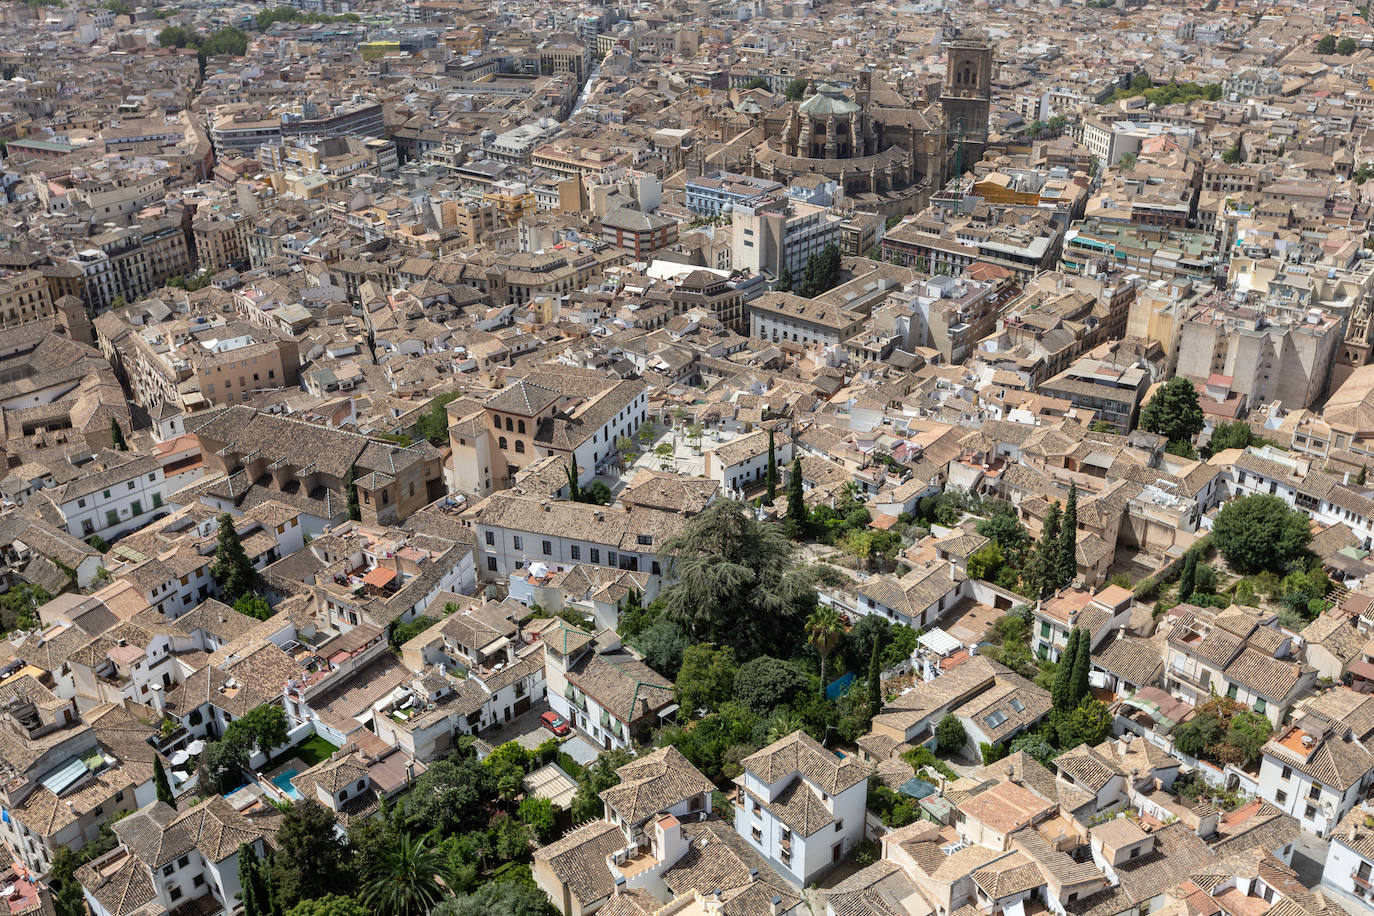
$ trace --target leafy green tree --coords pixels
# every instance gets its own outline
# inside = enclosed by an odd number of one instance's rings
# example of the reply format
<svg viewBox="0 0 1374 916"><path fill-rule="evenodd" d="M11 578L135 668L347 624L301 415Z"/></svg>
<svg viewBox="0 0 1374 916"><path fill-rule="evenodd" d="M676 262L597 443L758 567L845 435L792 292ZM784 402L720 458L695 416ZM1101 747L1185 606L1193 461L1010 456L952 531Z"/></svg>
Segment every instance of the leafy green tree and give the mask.
<svg viewBox="0 0 1374 916"><path fill-rule="evenodd" d="M1195 711L1194 716L1177 726L1172 734L1176 748L1191 757L1201 757L1220 744L1226 733L1226 723L1213 704L1201 704Z"/></svg>
<svg viewBox="0 0 1374 916"><path fill-rule="evenodd" d="M253 570L253 562L243 550L243 545L234 526L234 517L225 512L220 517L220 531L214 553L214 561L210 566L210 576L218 585L225 604L233 604L243 597L257 591L258 581L257 570Z"/></svg>
<svg viewBox="0 0 1374 916"><path fill-rule="evenodd" d="M1311 537L1310 522L1306 514L1291 508L1279 497L1267 494L1254 494L1224 503L1213 525L1212 542L1224 558L1236 569L1247 574L1270 570L1281 570L1302 556Z"/></svg>
<svg viewBox="0 0 1374 916"><path fill-rule="evenodd" d="M434 398L429 409L416 420L416 433L437 447L445 445L448 440L448 418L446 406L461 396L461 392L455 391L445 393Z"/></svg>
<svg viewBox="0 0 1374 916"><path fill-rule="evenodd" d="M402 622L399 618L391 623L389 630L389 644L397 649L438 622L435 618L425 615L421 615L408 622Z"/></svg>
<svg viewBox="0 0 1374 916"><path fill-rule="evenodd" d="M416 779L403 820L402 829L418 834L434 832L441 836L472 831L485 824L488 816L484 803L495 794L492 772L478 761L473 754L462 756L453 755L433 762L427 771Z"/></svg>
<svg viewBox="0 0 1374 916"><path fill-rule="evenodd" d="M356 488L357 472L356 463L352 463L349 468L345 489L346 510L348 519L355 522L361 520L361 512Z"/></svg>
<svg viewBox="0 0 1374 916"><path fill-rule="evenodd" d="M837 648L844 636L844 628L837 611L830 607L818 607L808 618L805 625L807 643L819 653L821 662L820 668L821 688L823 693L828 683L826 673L829 656Z"/></svg>
<svg viewBox="0 0 1374 916"><path fill-rule="evenodd" d="M1367 478L1367 464L1363 464L1355 482L1355 486L1364 486Z"/></svg>
<svg viewBox="0 0 1374 916"><path fill-rule="evenodd" d="M809 82L804 78L797 78L790 81L787 85L784 92L785 98L789 101L800 102L803 98Z"/></svg>
<svg viewBox="0 0 1374 916"><path fill-rule="evenodd" d="M629 753L623 749L616 749L601 755L578 776L577 789L570 810L573 823L601 817L604 813L604 804L599 797L600 793L618 784L620 780L615 770L631 761Z"/></svg>
<svg viewBox="0 0 1374 916"><path fill-rule="evenodd" d="M769 432L767 465L765 474L766 486L766 503L771 506L777 498L777 468L774 433L774 429L770 428Z"/></svg>
<svg viewBox="0 0 1374 916"><path fill-rule="evenodd" d="M529 795L521 801L517 810L517 817L532 828L541 842L547 842L555 837L557 827L555 807L549 799Z"/></svg>
<svg viewBox="0 0 1374 916"><path fill-rule="evenodd" d="M731 697L738 669L733 652L729 647L719 648L706 644L698 644L689 647L683 654L682 663L676 679L676 694L679 705L686 717L693 717L697 709L714 709Z"/></svg>
<svg viewBox="0 0 1374 916"><path fill-rule="evenodd" d="M612 499L612 494L609 487L605 482L598 478L594 480L586 489L583 494L585 501L598 505L608 505Z"/></svg>
<svg viewBox="0 0 1374 916"><path fill-rule="evenodd" d="M769 89L769 82L766 78L760 77L754 77L745 83L742 88L747 91L759 89Z"/></svg>
<svg viewBox="0 0 1374 916"><path fill-rule="evenodd" d="M548 896L528 877L528 869L524 869L524 874L518 877L504 876L500 879L482 884L472 892L443 901L430 912L430 916L557 916L558 911L551 906Z"/></svg>
<svg viewBox="0 0 1374 916"><path fill-rule="evenodd" d="M180 26L168 26L159 31L157 35L157 42L160 47L166 47L185 48L196 39L195 34Z"/></svg>
<svg viewBox="0 0 1374 916"><path fill-rule="evenodd" d="M273 612L271 606L263 596L255 591L241 596L233 603L234 610L258 620L266 620L271 617Z"/></svg>
<svg viewBox="0 0 1374 916"><path fill-rule="evenodd" d="M342 840L335 834L335 814L312 799L302 799L295 802L285 814L277 834L278 855L274 856L270 870L270 877L283 907L291 908L303 900L321 897L342 890L351 890L353 886L352 875L345 867L347 852Z"/></svg>
<svg viewBox="0 0 1374 916"><path fill-rule="evenodd" d="M645 662L652 668L671 680L675 679L681 667L684 655L691 643L691 638L677 620L661 616L630 642L645 656Z"/></svg>
<svg viewBox="0 0 1374 916"><path fill-rule="evenodd" d="M249 747L256 747L265 754L269 754L271 750L287 743L289 734L288 725L284 711L281 706L274 703L264 703L250 710L226 728L225 739L242 742Z"/></svg>
<svg viewBox="0 0 1374 916"><path fill-rule="evenodd" d="M495 748L483 761L483 765L492 773L492 783L501 798L508 801L513 800L522 790L523 779L528 773L532 761L530 752L516 741L509 741Z"/></svg>
<svg viewBox="0 0 1374 916"><path fill-rule="evenodd" d="M176 801L160 757L155 754L153 762L155 791L157 800L167 804L175 810L177 806Z"/></svg>
<svg viewBox="0 0 1374 916"><path fill-rule="evenodd" d="M429 836L413 837L406 832L396 837L394 846L384 854L381 872L370 881L361 894L361 901L379 916L426 916L447 894L444 879L448 870L447 858L431 842Z"/></svg>
<svg viewBox="0 0 1374 916"><path fill-rule="evenodd" d="M1242 420L1218 422L1214 428L1203 454L1208 457L1224 450L1235 448L1243 449L1263 441L1255 436L1249 424Z"/></svg>
<svg viewBox="0 0 1374 916"><path fill-rule="evenodd" d="M1335 36L1331 34L1326 34L1318 40L1315 50L1318 55L1330 55L1336 53L1337 47L1337 40Z"/></svg>
<svg viewBox="0 0 1374 916"><path fill-rule="evenodd" d="M880 666L883 651L893 639L893 627L883 616L869 614L859 617L847 635L841 647L847 670L859 670L867 664L874 649L878 650L880 657Z"/></svg>
<svg viewBox="0 0 1374 916"><path fill-rule="evenodd" d="M764 655L752 659L741 665L736 675L734 685L734 699L747 708L764 717L780 706L785 706L806 687L807 679L796 667L787 661Z"/></svg>
<svg viewBox="0 0 1374 916"><path fill-rule="evenodd" d="M328 894L322 897L303 901L287 911L286 916L373 916L372 912L351 897L338 894Z"/></svg>
<svg viewBox="0 0 1374 916"><path fill-rule="evenodd" d="M1056 716L1055 725L1061 748L1070 749L1086 743L1090 746L1094 746L1104 741L1111 732L1114 718L1106 703L1095 699L1088 699L1068 713Z"/></svg>
<svg viewBox="0 0 1374 916"><path fill-rule="evenodd" d="M976 526L977 533L995 542L1001 549L1005 558L1010 561L1020 563L1033 542L1030 535L1014 513L1008 514L1000 512L979 521Z"/></svg>
<svg viewBox="0 0 1374 916"><path fill-rule="evenodd" d="M967 563L967 572L970 578L988 581L993 581L1004 564L1005 560L1002 550L996 542L989 542L969 556Z"/></svg>
<svg viewBox="0 0 1374 916"><path fill-rule="evenodd" d="M119 425L117 420L111 419L111 431L112 449L119 451L128 451L128 446L124 435Z"/></svg>
<svg viewBox="0 0 1374 916"><path fill-rule="evenodd" d="M1165 437L1172 442L1190 442L1202 429L1205 423L1196 388L1191 381L1182 377L1174 377L1160 387L1143 408L1140 417L1140 428Z"/></svg>
<svg viewBox="0 0 1374 916"><path fill-rule="evenodd" d="M1196 554L1190 551L1185 557L1180 579L1178 594L1178 599L1180 603L1189 601L1192 596L1195 586L1197 566L1197 559Z"/></svg>
<svg viewBox="0 0 1374 916"><path fill-rule="evenodd" d="M779 526L757 520L741 503L719 498L662 547L665 564L677 578L662 594L666 615L685 629L693 640L731 646L741 655L754 655L773 647L792 647L788 627L797 628L805 613L816 605L816 590L804 571L791 568L794 546L785 538Z"/></svg>
<svg viewBox="0 0 1374 916"><path fill-rule="evenodd" d="M936 729L936 736L939 748L942 753L956 753L967 743L967 734L964 726L957 716L948 712L938 723Z"/></svg>
<svg viewBox="0 0 1374 916"><path fill-rule="evenodd" d="M1243 766L1252 767L1260 760L1263 748L1274 730L1270 721L1263 715L1247 709L1240 709L1233 715L1227 729L1225 743L1230 750L1226 756L1232 757Z"/></svg>
<svg viewBox="0 0 1374 916"><path fill-rule="evenodd" d="M783 266L778 275L774 285L774 291L789 292L793 289L793 276L791 270L787 266Z"/></svg>

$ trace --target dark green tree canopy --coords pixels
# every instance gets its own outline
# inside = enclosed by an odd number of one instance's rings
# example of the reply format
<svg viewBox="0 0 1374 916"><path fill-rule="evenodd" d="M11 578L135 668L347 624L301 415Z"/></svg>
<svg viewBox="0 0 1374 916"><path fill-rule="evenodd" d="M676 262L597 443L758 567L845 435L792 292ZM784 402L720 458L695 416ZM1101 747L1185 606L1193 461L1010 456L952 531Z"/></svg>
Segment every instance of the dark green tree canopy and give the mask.
<svg viewBox="0 0 1374 916"><path fill-rule="evenodd" d="M792 568L793 547L776 524L758 521L746 507L732 500L719 499L706 508L684 530L665 544L662 553L665 563L676 575L678 580L661 594L666 614L694 639L732 647L744 658L770 649L795 647L802 620L816 602L815 588L806 573Z"/></svg>
<svg viewBox="0 0 1374 916"><path fill-rule="evenodd" d="M1204 419L1196 389L1191 381L1182 377L1175 377L1166 382L1151 398L1143 408L1140 417L1140 428L1165 437L1172 442L1188 442L1203 429Z"/></svg>
<svg viewBox="0 0 1374 916"><path fill-rule="evenodd" d="M1227 502L1218 513L1213 527L1212 542L1224 558L1239 571L1248 574L1264 571L1280 571L1303 555L1311 537L1310 520L1306 514L1291 508L1279 497L1267 494L1255 494Z"/></svg>
<svg viewBox="0 0 1374 916"><path fill-rule="evenodd" d="M243 548L236 530L233 516L226 512L220 515L218 536L215 559L210 568L210 575L220 587L222 600L232 606L242 597L258 590L259 578Z"/></svg>

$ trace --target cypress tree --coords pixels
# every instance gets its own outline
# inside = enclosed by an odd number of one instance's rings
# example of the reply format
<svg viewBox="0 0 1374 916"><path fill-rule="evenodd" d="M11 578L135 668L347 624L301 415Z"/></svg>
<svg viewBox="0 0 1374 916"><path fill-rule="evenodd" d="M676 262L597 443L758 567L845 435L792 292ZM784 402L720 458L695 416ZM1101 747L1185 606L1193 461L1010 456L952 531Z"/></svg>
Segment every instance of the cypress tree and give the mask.
<svg viewBox="0 0 1374 916"><path fill-rule="evenodd" d="M1065 507L1061 531L1060 566L1057 585L1062 586L1072 583L1077 573L1076 552L1077 513L1077 495L1076 484L1071 484Z"/></svg>
<svg viewBox="0 0 1374 916"><path fill-rule="evenodd" d="M575 462L571 457L565 469L569 487L569 499L574 502L582 502L582 495L578 481Z"/></svg>
<svg viewBox="0 0 1374 916"><path fill-rule="evenodd" d="M1091 667L1091 639L1087 632L1081 628L1077 628L1080 634L1072 669L1070 708L1077 708L1090 693L1089 675Z"/></svg>
<svg viewBox="0 0 1374 916"><path fill-rule="evenodd" d="M1194 591L1197 561L1196 554L1190 551L1185 558L1183 569L1180 578L1178 597L1180 603L1189 601Z"/></svg>
<svg viewBox="0 0 1374 916"><path fill-rule="evenodd" d="M1073 708L1069 701L1071 694L1072 672L1079 640L1080 628L1073 628L1069 634L1066 646L1061 653L1052 690L1052 702L1055 710L1067 710Z"/></svg>
<svg viewBox="0 0 1374 916"><path fill-rule="evenodd" d="M214 561L210 568L211 577L221 587L221 600L232 606L242 596L253 593L258 582L258 576L244 550L234 525L233 517L226 512L219 517L219 529Z"/></svg>
<svg viewBox="0 0 1374 916"><path fill-rule="evenodd" d="M794 541L803 537L808 519L808 513L804 502L800 456L793 459L788 485L786 522L785 523L787 536Z"/></svg>
<svg viewBox="0 0 1374 916"><path fill-rule="evenodd" d="M872 648L869 669L869 711L870 717L875 715L882 709L882 696L880 674L880 642L875 639Z"/></svg>
<svg viewBox="0 0 1374 916"><path fill-rule="evenodd" d="M356 463L350 465L346 487L346 498L347 516L350 521L361 521L361 514L355 484L357 477Z"/></svg>
<svg viewBox="0 0 1374 916"><path fill-rule="evenodd" d="M155 755L154 760L154 777L156 798L175 809L177 807L175 797L172 792L168 779L159 757Z"/></svg>
<svg viewBox="0 0 1374 916"><path fill-rule="evenodd" d="M244 916L268 916L265 898L265 889L262 885L262 873L259 860L253 845L244 842L239 848L239 875Z"/></svg>
<svg viewBox="0 0 1374 916"><path fill-rule="evenodd" d="M1043 597L1059 587L1059 571L1061 567L1059 556L1061 549L1061 511L1058 501L1051 505L1046 517L1037 549L1037 555L1034 573L1038 581L1038 590Z"/></svg>
<svg viewBox="0 0 1374 916"><path fill-rule="evenodd" d="M1367 478L1367 465L1362 465L1361 469L1355 481L1356 486L1364 486Z"/></svg>
<svg viewBox="0 0 1374 916"><path fill-rule="evenodd" d="M766 501L770 506L776 499L777 471L774 430L770 428L768 440L768 457L765 475L766 485Z"/></svg>
<svg viewBox="0 0 1374 916"><path fill-rule="evenodd" d="M112 419L111 424L111 431L112 449L119 451L128 451L127 442L117 420Z"/></svg>

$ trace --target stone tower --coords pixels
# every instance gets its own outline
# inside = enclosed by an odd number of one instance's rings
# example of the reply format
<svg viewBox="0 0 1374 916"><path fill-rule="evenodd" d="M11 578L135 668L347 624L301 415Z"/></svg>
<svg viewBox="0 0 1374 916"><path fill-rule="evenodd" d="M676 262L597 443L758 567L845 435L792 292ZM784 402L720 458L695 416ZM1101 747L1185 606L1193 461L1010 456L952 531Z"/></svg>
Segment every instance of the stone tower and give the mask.
<svg viewBox="0 0 1374 916"><path fill-rule="evenodd" d="M980 160L987 144L990 112L993 52L990 44L982 39L955 38L944 43L947 56L947 71L940 99L950 148L951 164L946 173L952 175L956 167L953 158L958 155L959 131L963 130L962 170L967 171Z"/></svg>

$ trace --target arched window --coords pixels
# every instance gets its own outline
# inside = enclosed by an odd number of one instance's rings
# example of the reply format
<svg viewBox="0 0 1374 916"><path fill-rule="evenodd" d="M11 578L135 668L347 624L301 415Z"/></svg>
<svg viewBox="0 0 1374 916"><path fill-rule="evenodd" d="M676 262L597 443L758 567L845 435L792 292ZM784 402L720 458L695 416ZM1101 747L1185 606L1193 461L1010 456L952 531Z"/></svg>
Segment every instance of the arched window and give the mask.
<svg viewBox="0 0 1374 916"><path fill-rule="evenodd" d="M512 419L509 417L505 417L505 427L506 431L512 431L513 429Z"/></svg>
<svg viewBox="0 0 1374 916"><path fill-rule="evenodd" d="M522 435L526 434L526 425L524 420L518 420L518 433Z"/></svg>
<svg viewBox="0 0 1374 916"><path fill-rule="evenodd" d="M522 454L526 452L525 445L523 440L516 440L515 445L515 451Z"/></svg>
<svg viewBox="0 0 1374 916"><path fill-rule="evenodd" d="M508 449L508 440L504 437L499 437L499 448L503 450Z"/></svg>

